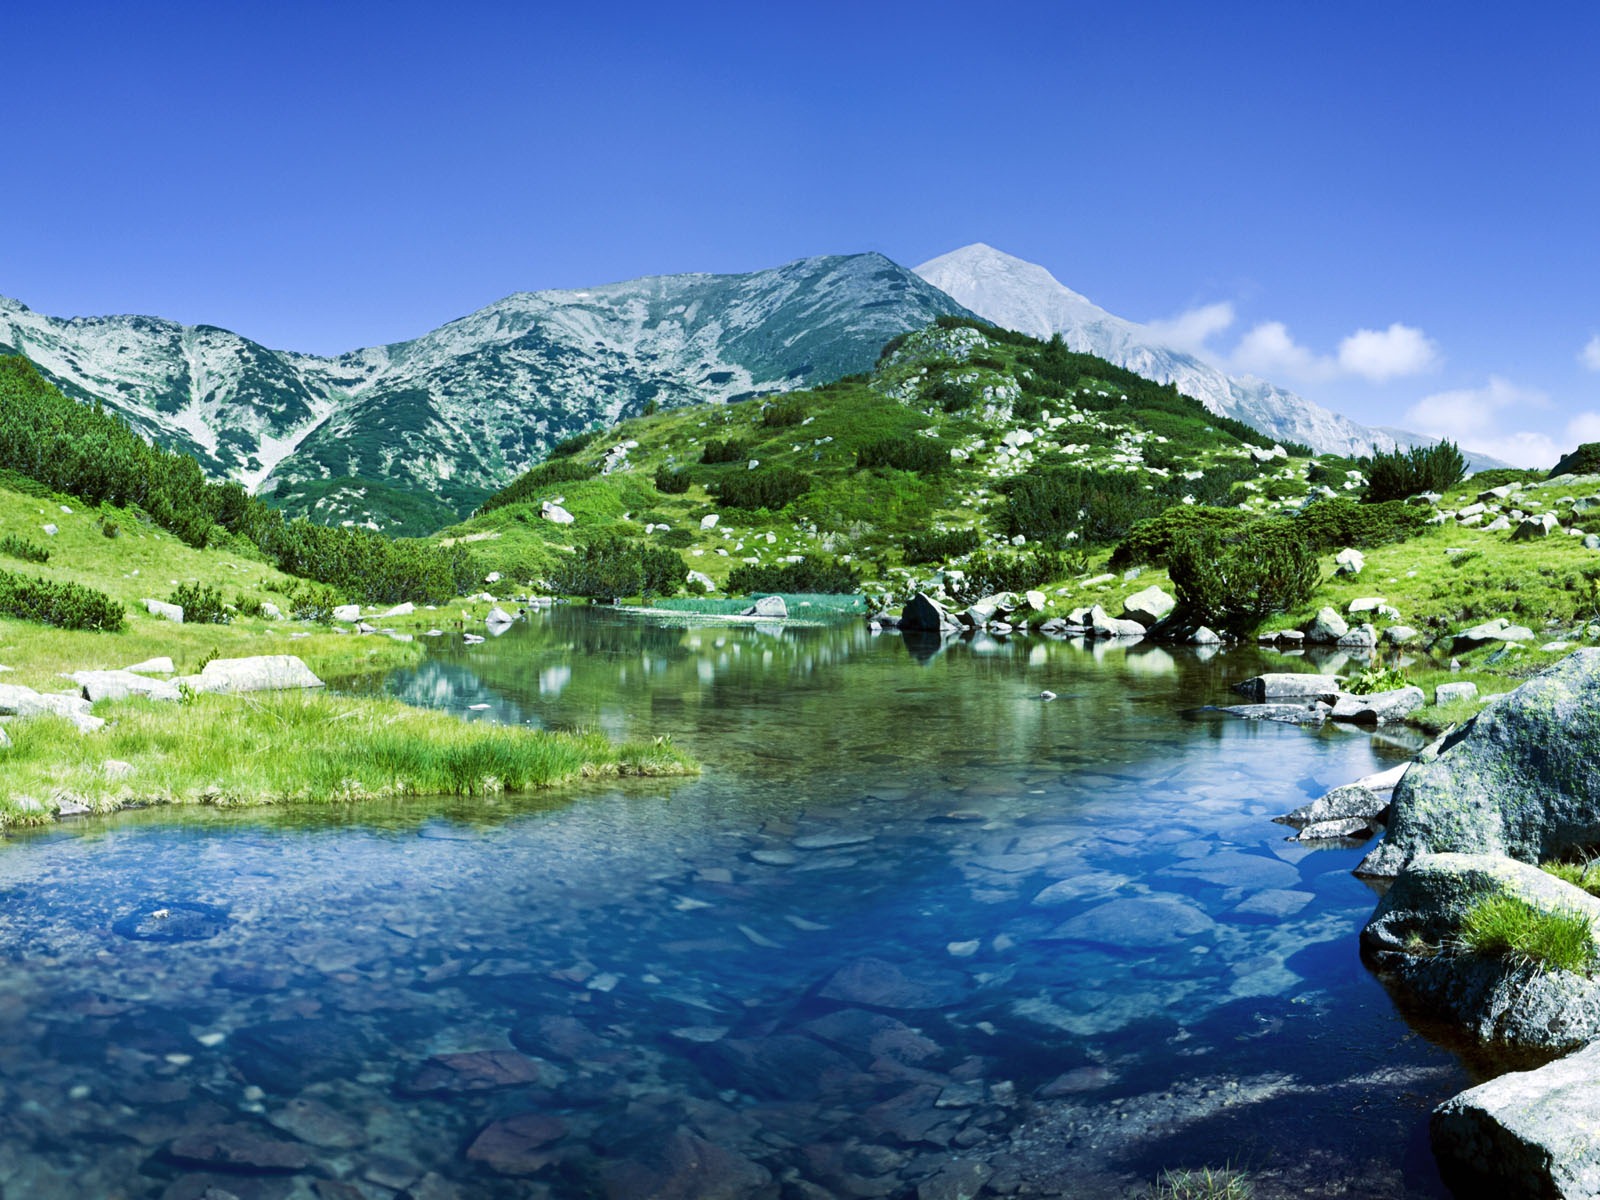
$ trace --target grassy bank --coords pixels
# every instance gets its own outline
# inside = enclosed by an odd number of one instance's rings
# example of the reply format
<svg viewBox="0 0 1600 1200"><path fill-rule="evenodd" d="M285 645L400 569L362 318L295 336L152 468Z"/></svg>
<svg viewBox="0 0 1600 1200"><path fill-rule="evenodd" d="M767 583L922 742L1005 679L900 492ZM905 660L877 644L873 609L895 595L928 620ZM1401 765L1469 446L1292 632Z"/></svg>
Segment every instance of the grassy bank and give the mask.
<svg viewBox="0 0 1600 1200"><path fill-rule="evenodd" d="M65 800L106 812L130 805L202 803L217 805L351 802L370 798L435 795L472 796L546 788L588 777L690 774L697 768L668 742L614 744L599 734L559 734L463 721L451 715L415 709L394 700L292 692L234 696L202 696L184 705L133 700L97 706L109 725L87 737L54 717L9 722L13 747L5 752L0 781L0 823L42 823Z"/></svg>

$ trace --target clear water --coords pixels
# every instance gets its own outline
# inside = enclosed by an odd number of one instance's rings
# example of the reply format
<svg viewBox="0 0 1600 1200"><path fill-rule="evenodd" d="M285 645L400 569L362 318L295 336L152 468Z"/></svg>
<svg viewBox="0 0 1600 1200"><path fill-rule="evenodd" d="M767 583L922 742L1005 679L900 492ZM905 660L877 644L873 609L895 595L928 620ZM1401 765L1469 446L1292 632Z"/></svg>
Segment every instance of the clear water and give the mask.
<svg viewBox="0 0 1600 1200"><path fill-rule="evenodd" d="M1425 1141L1430 1106L1472 1081L1459 1059L1409 1026L1359 961L1356 936L1374 897L1349 871L1360 851L1296 848L1269 818L1387 761L1371 738L1192 714L1263 665L1251 650L1213 655L1020 640L917 645L852 624L814 629L663 627L605 612L557 609L480 646L441 645L422 667L384 682L396 694L480 719L673 738L705 764L701 778L588 786L556 797L302 812L139 812L11 839L0 852L4 967L0 977L0 1192L6 1197L385 1197L767 1197L992 1195L1121 1196L1170 1167L1232 1164L1250 1169L1258 1195L1443 1196Z"/></svg>

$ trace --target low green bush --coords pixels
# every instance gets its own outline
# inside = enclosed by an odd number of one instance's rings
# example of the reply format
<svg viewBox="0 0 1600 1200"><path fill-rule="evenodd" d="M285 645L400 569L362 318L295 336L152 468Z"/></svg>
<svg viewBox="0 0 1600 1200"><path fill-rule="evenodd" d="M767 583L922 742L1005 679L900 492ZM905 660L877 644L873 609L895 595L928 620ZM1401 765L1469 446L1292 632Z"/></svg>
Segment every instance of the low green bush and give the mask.
<svg viewBox="0 0 1600 1200"><path fill-rule="evenodd" d="M9 572L0 572L0 614L70 630L115 631L122 629L125 617L124 607L104 593L76 583L32 578Z"/></svg>
<svg viewBox="0 0 1600 1200"><path fill-rule="evenodd" d="M710 489L720 507L753 511L761 509L777 512L809 490L813 481L808 474L792 468L779 466L728 475L713 484Z"/></svg>
<svg viewBox="0 0 1600 1200"><path fill-rule="evenodd" d="M504 489L485 500L477 512L482 513L535 498L539 492L553 485L583 481L594 477L600 472L597 464L576 462L569 457L552 459L529 470Z"/></svg>
<svg viewBox="0 0 1600 1200"><path fill-rule="evenodd" d="M800 425L808 414L803 402L797 398L785 398L771 403L762 411L761 424L767 428L782 428Z"/></svg>
<svg viewBox="0 0 1600 1200"><path fill-rule="evenodd" d="M1473 474L1468 478L1471 485L1481 491L1499 487L1514 483L1533 483L1547 478L1547 473L1540 470L1512 468L1495 468Z"/></svg>
<svg viewBox="0 0 1600 1200"><path fill-rule="evenodd" d="M948 448L936 441L923 436L911 436L880 439L863 446L857 452L858 466L862 468L885 467L925 474L934 474L947 468L951 462Z"/></svg>
<svg viewBox="0 0 1600 1200"><path fill-rule="evenodd" d="M853 594L860 590L861 577L858 570L833 558L817 555L805 555L799 562L775 564L744 564L734 569L728 577L726 590L732 594L789 593Z"/></svg>
<svg viewBox="0 0 1600 1200"><path fill-rule="evenodd" d="M647 545L613 536L602 536L585 543L569 558L564 559L548 577L549 585L559 594L611 600L635 596L673 596L681 589L687 570L683 558L673 549Z"/></svg>
<svg viewBox="0 0 1600 1200"><path fill-rule="evenodd" d="M1458 936L1462 946L1471 953L1508 959L1521 966L1560 969L1587 976L1598 965L1589 917L1576 912L1544 912L1519 897L1501 894L1484 898L1473 905L1464 916Z"/></svg>
<svg viewBox="0 0 1600 1200"><path fill-rule="evenodd" d="M1238 636L1248 635L1267 617L1298 607L1308 601L1321 580L1317 556L1290 518L1266 518L1227 533L1212 531L1186 532L1175 539L1167 557L1168 571L1177 594L1181 619Z"/></svg>
<svg viewBox="0 0 1600 1200"><path fill-rule="evenodd" d="M1425 531L1430 513L1428 509L1394 500L1380 503L1358 503L1346 497L1337 497L1315 501L1297 514L1295 520L1313 550L1324 552L1347 547L1369 548L1385 544L1404 541Z"/></svg>
<svg viewBox="0 0 1600 1200"><path fill-rule="evenodd" d="M1361 461L1361 468L1368 479L1362 500L1372 503L1403 499L1429 491L1442 493L1459 482L1466 475L1466 461L1457 445L1449 440L1430 446L1417 446L1403 451L1381 452Z"/></svg>
<svg viewBox="0 0 1600 1200"><path fill-rule="evenodd" d="M8 534L0 538L0 554L13 558L39 564L47 563L50 557L50 549L23 537Z"/></svg>
<svg viewBox="0 0 1600 1200"><path fill-rule="evenodd" d="M546 461L574 456L596 441L604 430L592 429L571 436L551 446L547 452Z"/></svg>
<svg viewBox="0 0 1600 1200"><path fill-rule="evenodd" d="M971 556L963 567L964 577L956 584L947 583L956 599L968 602L1001 592L1019 593L1038 588L1075 572L1081 563L1063 553L1034 549L1021 552L976 553Z"/></svg>
<svg viewBox="0 0 1600 1200"><path fill-rule="evenodd" d="M186 624L226 624L229 619L220 590L214 587L207 587L198 583L186 583L178 586L168 598L168 602L182 608Z"/></svg>
<svg viewBox="0 0 1600 1200"><path fill-rule="evenodd" d="M1110 570L1120 571L1132 566L1164 564L1176 538L1185 533L1204 532L1224 533L1237 530L1254 519L1241 510L1197 505L1178 504L1168 508L1158 515L1136 523L1114 549L1108 564Z"/></svg>
<svg viewBox="0 0 1600 1200"><path fill-rule="evenodd" d="M932 531L927 533L907 535L903 542L903 557L906 564L940 563L972 553L978 548L980 536L977 530L971 528L948 531Z"/></svg>
<svg viewBox="0 0 1600 1200"><path fill-rule="evenodd" d="M664 494L673 495L686 493L689 489L692 481L688 471L669 467L664 464L657 468L654 478L654 484L657 490Z"/></svg>
<svg viewBox="0 0 1600 1200"><path fill-rule="evenodd" d="M710 439L703 445L700 463L708 465L713 465L748 461L751 456L751 447L749 443L731 438L725 441Z"/></svg>
<svg viewBox="0 0 1600 1200"><path fill-rule="evenodd" d="M334 609L342 605L345 601L329 586L308 582L294 584L287 594L290 615L299 620L307 620L325 624L332 621Z"/></svg>

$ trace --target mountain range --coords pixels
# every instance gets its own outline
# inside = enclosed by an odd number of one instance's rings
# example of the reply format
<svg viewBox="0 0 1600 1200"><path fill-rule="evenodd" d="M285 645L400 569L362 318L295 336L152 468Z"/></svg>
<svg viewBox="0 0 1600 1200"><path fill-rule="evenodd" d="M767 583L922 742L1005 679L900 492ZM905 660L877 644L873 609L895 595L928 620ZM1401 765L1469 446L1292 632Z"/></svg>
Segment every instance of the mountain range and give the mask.
<svg viewBox="0 0 1600 1200"><path fill-rule="evenodd" d="M1234 380L1194 357L1160 344L1147 328L1111 315L1057 282L1045 269L977 244L909 270L876 253L813 257L749 274L657 276L588 289L518 293L414 339L327 357L275 350L211 325L188 326L146 315L56 319L0 297L0 353L22 353L69 396L101 403L153 441L194 455L213 476L235 478L294 515L422 534L458 519L573 433L657 407L729 401L823 383L870 368L888 339L945 315L972 315L1040 337L1059 332L1073 349L1087 351L1190 394L1215 412L1245 421L1272 439L1288 439L1344 455L1395 446L1391 433L1361 426L1261 380Z"/></svg>

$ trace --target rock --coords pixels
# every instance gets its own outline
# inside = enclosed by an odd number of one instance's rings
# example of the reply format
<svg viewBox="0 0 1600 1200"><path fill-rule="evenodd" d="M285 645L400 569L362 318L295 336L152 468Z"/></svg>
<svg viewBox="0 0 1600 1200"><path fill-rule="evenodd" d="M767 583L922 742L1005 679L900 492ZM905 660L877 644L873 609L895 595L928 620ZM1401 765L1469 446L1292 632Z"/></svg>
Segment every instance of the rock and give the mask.
<svg viewBox="0 0 1600 1200"><path fill-rule="evenodd" d="M973 1200L982 1193L989 1179L993 1176L995 1168L987 1163L979 1160L949 1162L917 1187L916 1200Z"/></svg>
<svg viewBox="0 0 1600 1200"><path fill-rule="evenodd" d="M1109 617L1100 605L1094 605L1089 614L1089 622L1090 636L1094 638L1127 639L1142 639L1146 633L1146 627L1139 621Z"/></svg>
<svg viewBox="0 0 1600 1200"><path fill-rule="evenodd" d="M486 624L493 626L507 626L513 623L516 618L497 605L490 609L485 619Z"/></svg>
<svg viewBox="0 0 1600 1200"><path fill-rule="evenodd" d="M1364 556L1361 551L1351 548L1342 549L1335 557L1336 567L1336 575L1355 576L1360 574L1364 568Z"/></svg>
<svg viewBox="0 0 1600 1200"><path fill-rule="evenodd" d="M12 741L3 726L0 726L0 749L7 749L12 747Z"/></svg>
<svg viewBox="0 0 1600 1200"><path fill-rule="evenodd" d="M1476 699L1478 695L1478 688L1474 682L1462 682L1448 683L1437 685L1435 692L1435 704L1441 705L1466 700Z"/></svg>
<svg viewBox="0 0 1600 1200"><path fill-rule="evenodd" d="M1331 607L1323 607L1305 630L1305 639L1308 643L1321 644L1335 644L1349 632L1349 626L1340 614Z"/></svg>
<svg viewBox="0 0 1600 1200"><path fill-rule="evenodd" d="M142 674L171 674L175 672L175 667L173 661L170 657L157 657L149 659L126 668L127 671Z"/></svg>
<svg viewBox="0 0 1600 1200"><path fill-rule="evenodd" d="M1404 625L1393 625L1383 631L1382 638L1388 644L1397 646L1404 645L1413 641L1419 636L1419 631L1412 627Z"/></svg>
<svg viewBox="0 0 1600 1200"><path fill-rule="evenodd" d="M370 634L376 632L375 627L364 621L360 621L355 624L353 628L355 633L363 635Z"/></svg>
<svg viewBox="0 0 1600 1200"><path fill-rule="evenodd" d="M1559 522L1554 513L1545 513L1528 517L1521 521L1511 535L1511 541L1532 540L1546 537L1559 528Z"/></svg>
<svg viewBox="0 0 1600 1200"><path fill-rule="evenodd" d="M1024 601L1031 610L1035 612L1043 611L1047 603L1047 596L1041 591L1029 589L1024 594Z"/></svg>
<svg viewBox="0 0 1600 1200"><path fill-rule="evenodd" d="M219 1124L183 1133L169 1144L168 1155L180 1162L224 1169L269 1172L293 1172L303 1170L310 1166L312 1158L304 1146L273 1137L264 1132L243 1125Z"/></svg>
<svg viewBox="0 0 1600 1200"><path fill-rule="evenodd" d="M1195 629L1186 640L1187 645L1202 646L1220 645L1222 641L1221 637L1207 627L1202 625Z"/></svg>
<svg viewBox="0 0 1600 1200"><path fill-rule="evenodd" d="M177 702L180 698L180 692L174 684L129 671L80 671L68 676L82 688L84 698L92 704L104 700L115 700L136 696L159 700Z"/></svg>
<svg viewBox="0 0 1600 1200"><path fill-rule="evenodd" d="M1426 704L1426 698L1421 688L1410 685L1399 689L1359 696L1343 694L1337 701L1331 714L1332 720L1363 724L1385 724L1398 721Z"/></svg>
<svg viewBox="0 0 1600 1200"><path fill-rule="evenodd" d="M541 1076L538 1062L516 1051L499 1050L437 1055L429 1059L396 1086L400 1094L412 1096L457 1094L495 1090L535 1083Z"/></svg>
<svg viewBox="0 0 1600 1200"><path fill-rule="evenodd" d="M1393 789L1409 767L1410 763L1332 789L1316 800L1278 819L1282 823L1301 828L1317 823L1356 818L1373 822L1381 820L1390 802Z"/></svg>
<svg viewBox="0 0 1600 1200"><path fill-rule="evenodd" d="M281 609L275 604L269 601L261 604L261 614L264 619L276 621L283 619L284 615Z"/></svg>
<svg viewBox="0 0 1600 1200"><path fill-rule="evenodd" d="M1325 723L1329 709L1326 704L1316 704L1276 702L1225 706L1216 710L1226 714L1248 720L1261 720L1300 725L1320 725Z"/></svg>
<svg viewBox="0 0 1600 1200"><path fill-rule="evenodd" d="M233 693L323 687L323 683L305 665L298 657L290 655L268 655L234 659L214 659L206 663L200 674L181 677L172 683L186 685L194 691L204 693Z"/></svg>
<svg viewBox="0 0 1600 1200"><path fill-rule="evenodd" d="M1354 599L1347 605L1346 613L1351 615L1366 612L1376 611L1386 606L1387 602L1384 597L1364 597Z"/></svg>
<svg viewBox="0 0 1600 1200"><path fill-rule="evenodd" d="M1481 500L1472 504L1467 505L1457 510L1456 515L1458 521L1473 517L1481 517L1486 511L1486 504Z"/></svg>
<svg viewBox="0 0 1600 1200"><path fill-rule="evenodd" d="M605 1161L599 1169L606 1200L765 1200L776 1193L769 1171L748 1159L680 1128L647 1153L635 1158L616 1158Z"/></svg>
<svg viewBox="0 0 1600 1200"><path fill-rule="evenodd" d="M409 601L396 605L379 615L379 619L385 619L411 615L415 612L415 605ZM495 578L488 581L492 582L498 579L498 573L494 573Z"/></svg>
<svg viewBox="0 0 1600 1200"><path fill-rule="evenodd" d="M1176 600L1158 586L1152 585L1126 598L1124 602L1124 617L1135 621L1147 628L1155 624L1170 614L1176 606Z"/></svg>
<svg viewBox="0 0 1600 1200"><path fill-rule="evenodd" d="M1281 700L1325 696L1338 690L1338 680L1331 676L1307 673L1268 673L1236 683L1231 689L1257 703Z"/></svg>
<svg viewBox="0 0 1600 1200"><path fill-rule="evenodd" d="M361 1125L321 1102L307 1097L295 1097L267 1115L267 1119L273 1126L304 1142L324 1148L347 1149L361 1146L368 1140L365 1130Z"/></svg>
<svg viewBox="0 0 1600 1200"><path fill-rule="evenodd" d="M856 1067L847 1057L812 1037L789 1033L765 1037L740 1038L726 1037L707 1043L694 1051L695 1060L712 1081L761 1098L775 1100L812 1100L850 1089L855 1084Z"/></svg>
<svg viewBox="0 0 1600 1200"><path fill-rule="evenodd" d="M1600 1038L1600 982L1565 971L1525 965L1503 958L1454 951L1464 917L1478 901L1496 895L1511 895L1543 913L1575 914L1589 920L1591 941L1599 937L1600 900L1532 866L1500 855L1439 854L1417 856L1382 897L1361 938L1379 971L1436 1014L1463 1023L1479 1041L1532 1049L1569 1050Z"/></svg>
<svg viewBox="0 0 1600 1200"><path fill-rule="evenodd" d="M1387 839L1359 868L1364 874L1394 876L1413 855L1430 852L1492 853L1537 863L1600 844L1600 649L1579 649L1494 702L1445 742L1436 760L1416 764L1397 787Z"/></svg>
<svg viewBox="0 0 1600 1200"><path fill-rule="evenodd" d="M1349 817L1311 823L1302 828L1295 836L1294 841L1309 843L1332 840L1356 840L1368 838L1380 828L1380 823L1357 817Z"/></svg>
<svg viewBox="0 0 1600 1200"><path fill-rule="evenodd" d="M881 959L868 957L852 961L835 972L820 988L818 994L823 998L863 1007L896 1010L938 1009L957 1003L966 997L966 978L957 972L920 968L908 973L907 969Z"/></svg>
<svg viewBox="0 0 1600 1200"><path fill-rule="evenodd" d="M1452 644L1452 652L1459 653L1485 645L1493 641L1504 642L1517 642L1532 641L1535 635L1530 628L1511 624L1506 618L1496 618L1455 634Z"/></svg>
<svg viewBox="0 0 1600 1200"><path fill-rule="evenodd" d="M1511 528L1511 523L1509 518L1505 515L1501 515L1496 517L1483 527L1484 531L1495 532L1499 532L1507 530Z"/></svg>
<svg viewBox="0 0 1600 1200"><path fill-rule="evenodd" d="M786 619L789 615L786 603L782 596L762 596L752 605L741 611L740 615L779 619Z"/></svg>
<svg viewBox="0 0 1600 1200"><path fill-rule="evenodd" d="M22 686L0 684L0 714L28 718L44 715L53 715L68 720L83 733L94 732L105 725L104 719L92 715L90 702L77 693L40 693Z"/></svg>
<svg viewBox="0 0 1600 1200"><path fill-rule="evenodd" d="M48 536L53 537L57 535L59 531L58 526L52 523L45 523L42 527L43 532Z"/></svg>
<svg viewBox="0 0 1600 1200"><path fill-rule="evenodd" d="M1111 900L1066 921L1049 935L1052 939L1096 942L1112 946L1162 949L1172 947L1187 939L1211 931L1216 924L1196 906L1172 897L1149 896Z"/></svg>
<svg viewBox="0 0 1600 1200"><path fill-rule="evenodd" d="M716 591L716 586L713 580L707 575L699 571L691 570L686 574L686 583L697 583L704 587L707 592Z"/></svg>
<svg viewBox="0 0 1600 1200"><path fill-rule="evenodd" d="M181 624L184 619L184 613L181 606L145 597L142 601L150 615Z"/></svg>
<svg viewBox="0 0 1600 1200"><path fill-rule="evenodd" d="M363 1069L370 1046L363 1032L351 1023L315 1018L289 1018L236 1029L227 1042L234 1067L245 1079L271 1091L292 1095L302 1092L310 1083L332 1079L352 1079Z"/></svg>
<svg viewBox="0 0 1600 1200"><path fill-rule="evenodd" d="M1350 630L1338 639L1336 644L1342 648L1353 650L1370 650L1377 645L1377 633L1370 624L1363 624Z"/></svg>
<svg viewBox="0 0 1600 1200"><path fill-rule="evenodd" d="M719 514L712 513L702 517L700 523L700 528L703 532L712 530L717 526L719 519Z"/></svg>
<svg viewBox="0 0 1600 1200"><path fill-rule="evenodd" d="M574 515L559 504L549 501L541 502L540 515L543 519L559 525L572 525L575 521Z"/></svg>
<svg viewBox="0 0 1600 1200"><path fill-rule="evenodd" d="M546 1148L566 1136L567 1126L560 1117L537 1112L525 1112L492 1122L479 1132L466 1150L466 1157L471 1161L482 1163L498 1173L509 1175L532 1175L553 1161Z"/></svg>
<svg viewBox="0 0 1600 1200"><path fill-rule="evenodd" d="M950 632L960 629L960 623L941 605L923 592L918 592L905 604L900 617L900 628L904 630L942 632Z"/></svg>
<svg viewBox="0 0 1600 1200"><path fill-rule="evenodd" d="M1441 1175L1456 1195L1547 1197L1574 1200L1600 1195L1600 1095L1593 1081L1600 1076L1600 1045L1594 1045L1534 1070L1508 1073L1451 1098L1436 1109L1429 1124L1432 1144Z"/></svg>
<svg viewBox="0 0 1600 1200"><path fill-rule="evenodd" d="M359 621L361 617L360 605L348 604L335 607L332 611L333 619L342 622L351 623Z"/></svg>

